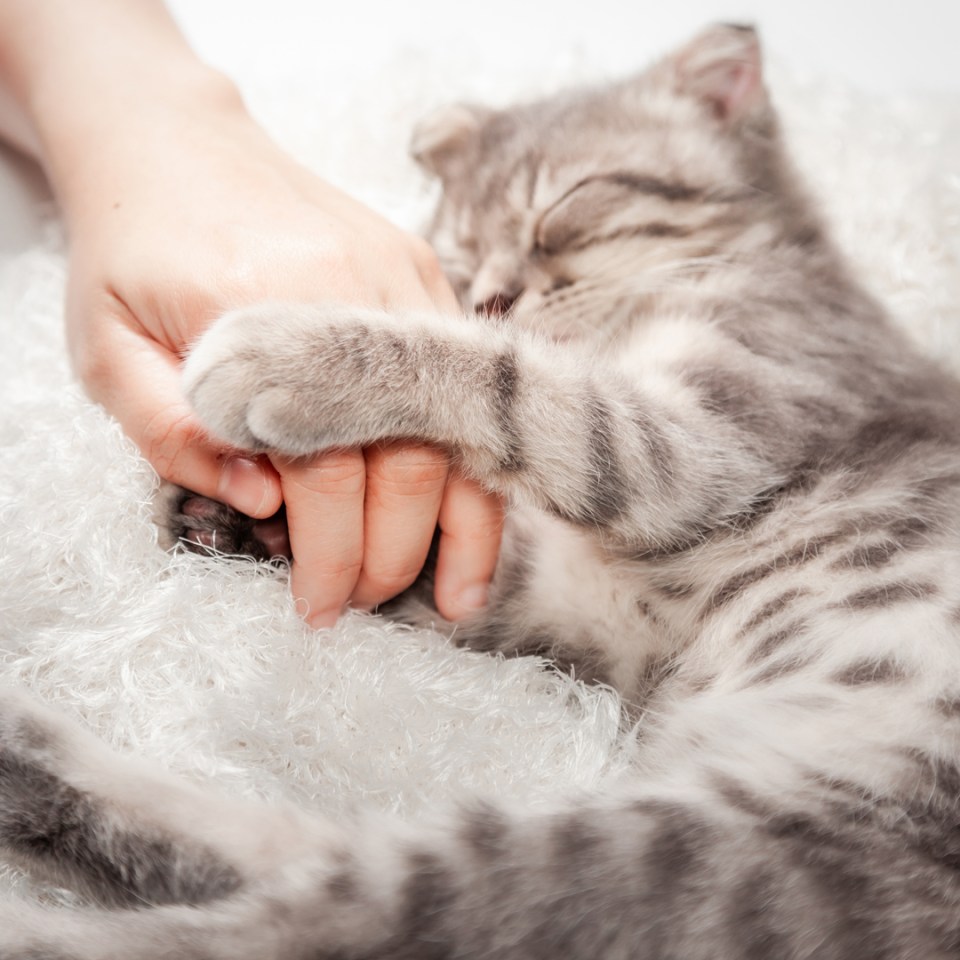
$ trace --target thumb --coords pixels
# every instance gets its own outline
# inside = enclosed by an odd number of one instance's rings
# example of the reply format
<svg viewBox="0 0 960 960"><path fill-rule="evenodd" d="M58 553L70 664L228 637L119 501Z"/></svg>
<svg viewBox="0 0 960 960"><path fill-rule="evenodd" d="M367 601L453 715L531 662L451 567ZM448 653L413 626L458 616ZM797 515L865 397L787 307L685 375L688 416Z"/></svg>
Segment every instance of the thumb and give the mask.
<svg viewBox="0 0 960 960"><path fill-rule="evenodd" d="M282 499L278 474L265 458L254 458L209 437L179 389L179 357L123 321L112 318L104 332L110 334L97 344L96 359L79 372L89 393L115 417L161 477L201 495L221 501L252 517L269 517L278 510Z"/></svg>

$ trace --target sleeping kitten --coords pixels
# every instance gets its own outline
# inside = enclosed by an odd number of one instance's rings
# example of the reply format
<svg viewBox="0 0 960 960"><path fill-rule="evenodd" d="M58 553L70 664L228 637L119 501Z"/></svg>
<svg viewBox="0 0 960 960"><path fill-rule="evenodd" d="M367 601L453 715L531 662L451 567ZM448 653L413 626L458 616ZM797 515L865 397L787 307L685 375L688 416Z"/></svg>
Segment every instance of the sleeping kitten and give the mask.
<svg viewBox="0 0 960 960"><path fill-rule="evenodd" d="M243 448L296 454L405 436L446 445L465 470L514 504L489 607L455 633L459 643L511 653L544 652L615 685L642 716L637 779L618 793L525 812L478 804L417 827L374 818L338 823L219 798L112 755L78 730L14 693L0 696L0 843L15 859L79 885L116 910L61 912L19 905L0 908L0 955L4 960L441 958L930 960L960 955L960 383L914 352L851 274L791 171L762 82L758 44L752 30L718 26L634 80L500 112L455 106L419 128L413 150L445 187L431 236L473 317L390 316L354 308L265 305L224 316L201 341L185 365L188 394L212 431ZM186 500L199 544L223 528L206 503ZM393 608L405 620L441 623L416 589Z"/></svg>

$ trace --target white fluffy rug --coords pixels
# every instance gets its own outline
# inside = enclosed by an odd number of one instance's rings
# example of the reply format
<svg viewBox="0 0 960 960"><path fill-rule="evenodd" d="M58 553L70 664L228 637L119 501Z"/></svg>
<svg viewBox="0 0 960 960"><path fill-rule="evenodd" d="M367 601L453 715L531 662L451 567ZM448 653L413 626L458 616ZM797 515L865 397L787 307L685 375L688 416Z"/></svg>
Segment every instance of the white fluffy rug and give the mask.
<svg viewBox="0 0 960 960"><path fill-rule="evenodd" d="M269 797L289 796L317 810L335 811L358 802L411 814L469 790L537 800L564 790L592 787L622 773L629 761L629 736L620 731L617 699L608 691L586 688L528 661L503 661L451 649L441 637L398 630L368 616L352 615L331 632L311 633L291 608L283 572L161 552L149 517L154 474L110 419L84 399L68 370L61 329L65 260L54 223L48 241L0 267L0 682L23 684L77 716L118 747L144 754L192 778L213 778L226 790ZM827 83L800 87L774 71L771 82L799 158L849 250L872 285L926 348L960 370L960 102L956 100L870 100ZM428 107L455 96L502 103L601 72L599 63L526 64L508 76L484 70L483 61L454 66L440 58L401 59L348 89L324 75L240 78L252 108L283 144L311 166L412 229L429 209L430 192L403 152L409 127ZM39 893L0 865L0 887L29 897Z"/></svg>

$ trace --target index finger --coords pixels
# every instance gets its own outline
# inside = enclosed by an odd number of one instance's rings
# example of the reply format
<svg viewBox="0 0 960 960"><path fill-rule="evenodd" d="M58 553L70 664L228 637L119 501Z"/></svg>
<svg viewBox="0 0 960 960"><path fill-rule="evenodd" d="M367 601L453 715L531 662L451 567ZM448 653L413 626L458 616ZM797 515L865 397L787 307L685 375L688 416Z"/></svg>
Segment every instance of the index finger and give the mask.
<svg viewBox="0 0 960 960"><path fill-rule="evenodd" d="M366 465L362 450L336 450L323 453L309 460L298 460L276 457L271 458L280 475L281 490L286 507L293 564L291 574L291 588L295 598L307 604L306 619L314 628L329 627L335 623L355 587L362 567L364 504Z"/></svg>
<svg viewBox="0 0 960 960"><path fill-rule="evenodd" d="M205 497L226 502L242 512L255 517L269 517L280 507L281 489L271 466L212 438L201 425L180 390L180 358L114 313L100 316L101 330L93 351L95 359L79 363L78 371L90 395L119 420L126 434L131 437L160 476Z"/></svg>

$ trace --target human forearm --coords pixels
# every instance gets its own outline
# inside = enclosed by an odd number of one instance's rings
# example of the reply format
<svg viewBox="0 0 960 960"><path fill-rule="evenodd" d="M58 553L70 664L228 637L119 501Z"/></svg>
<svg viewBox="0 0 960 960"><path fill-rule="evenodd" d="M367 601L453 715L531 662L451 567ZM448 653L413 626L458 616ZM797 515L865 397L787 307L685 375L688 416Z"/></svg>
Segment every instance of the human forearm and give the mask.
<svg viewBox="0 0 960 960"><path fill-rule="evenodd" d="M111 166L111 155L121 137L124 143L134 142L140 131L163 129L167 120L179 124L211 114L245 117L235 87L225 77L201 63L186 43L161 1L153 0L0 0L0 134L41 161L68 215L88 186L101 180L93 170Z"/></svg>

